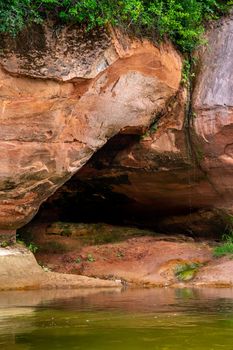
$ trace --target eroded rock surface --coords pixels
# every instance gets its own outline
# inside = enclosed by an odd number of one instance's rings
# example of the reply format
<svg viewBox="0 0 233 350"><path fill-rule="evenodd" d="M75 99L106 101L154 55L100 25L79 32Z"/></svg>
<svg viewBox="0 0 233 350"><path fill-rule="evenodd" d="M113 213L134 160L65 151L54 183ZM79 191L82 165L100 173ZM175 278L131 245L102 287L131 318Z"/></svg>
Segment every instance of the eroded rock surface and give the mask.
<svg viewBox="0 0 233 350"><path fill-rule="evenodd" d="M99 280L101 279L90 278L82 276L61 274L48 271L46 272L38 265L32 253L28 250L20 245L17 246L4 248L0 248L0 274L1 278L0 291L9 290L18 290L41 289L55 289L98 288L121 287L120 282Z"/></svg>
<svg viewBox="0 0 233 350"><path fill-rule="evenodd" d="M180 90L161 115L160 113L149 130L142 136L137 137L130 135L119 135L113 139L106 145L63 187L51 198L45 210L56 207L62 209L58 215L60 219L73 221L77 220L92 221L99 220L124 224L133 224L154 228L159 232L185 232L191 235L214 235L224 230L225 224L218 206L221 200L220 196L199 163L198 153L194 147L187 123L186 109L187 99L185 88Z"/></svg>
<svg viewBox="0 0 233 350"><path fill-rule="evenodd" d="M233 63L232 59L233 49L232 39L233 19L231 15L214 24L207 34L208 45L204 46L198 53L199 58L197 66L193 95L190 101L185 88L181 88L165 108L159 112L150 128L140 137L129 140L121 149L116 143L121 143L125 136L120 134L118 139L107 145L97 154L92 159L60 193L60 198L66 195L70 198L72 190L76 197L81 195L85 206L85 194L87 199L86 207L94 203L97 210L108 213L104 217L100 215L101 219L108 221L112 216L116 219L116 210L119 216L119 222L129 224L151 225L160 231L181 232L185 231L190 234L222 234L231 221L228 214L232 214L233 202L232 178L233 174L233 145L232 141L233 125ZM72 208L70 212L72 221L79 214L82 220L86 220L86 216ZM54 200L59 198L58 193ZM192 103L191 109L188 102Z"/></svg>
<svg viewBox="0 0 233 350"><path fill-rule="evenodd" d="M0 229L12 229L20 227L30 220L44 201L76 173L72 181L51 200L52 206L60 197L64 204L64 193L77 198L82 194L87 201L78 206L76 199L65 209L75 216L78 221L86 220L81 215L84 206L90 212L95 213L93 203L110 218L115 210L122 219L121 223L139 224L156 227L160 231L185 231L190 234L223 232L226 226L221 214L232 212L232 114L232 36L233 20L231 15L216 24L208 33L208 45L200 50L191 112L187 91L181 84L181 56L167 43L158 48L148 41L133 40L118 32L96 32L85 34L75 27L55 29L52 25L31 28L31 46L26 39L29 34L26 30L18 40L3 38L0 59L0 88L1 106L0 129ZM101 148L100 153L92 155ZM110 143L103 147L109 139Z"/></svg>
<svg viewBox="0 0 233 350"><path fill-rule="evenodd" d="M3 49L0 54L1 58L1 63L5 70L11 73L37 78L47 79L51 78L60 81L65 81L78 78L93 78L107 67L118 59L118 55L114 46L112 45L111 38L106 31L97 31L87 32L75 26L56 27L52 23L48 23L44 26L32 25L29 30L25 30L18 35L16 39L6 36L2 38L1 46Z"/></svg>
<svg viewBox="0 0 233 350"><path fill-rule="evenodd" d="M233 17L232 14L229 18L225 18L208 33L208 44L199 54L199 65L200 71L197 77L197 82L194 93L193 104L195 116L193 123L195 132L197 136L195 144L199 149L202 155L200 162L210 181L220 197L218 206L224 208L228 213L232 213L233 197L233 188L232 184L233 168L233 145L232 141L233 129L233 60L232 62L233 48L232 34L233 28Z"/></svg>
<svg viewBox="0 0 233 350"><path fill-rule="evenodd" d="M231 272L233 267L232 255L215 258L216 248L220 246L218 242L212 239L194 239L183 234L160 234L152 230L144 230L133 227L123 227L108 225L102 223L94 224L59 222L51 224L47 222L39 223L34 221L28 224L27 230L22 229L21 235L29 242L33 240L38 249L35 255L37 260L48 269L59 273L74 274L92 277L97 277L109 281L122 281L122 284L144 286L156 286L191 287L196 286L233 287L233 277Z"/></svg>
<svg viewBox="0 0 233 350"><path fill-rule="evenodd" d="M13 229L22 226L32 218L42 202L84 165L94 152L104 145L108 139L123 130L143 130L151 124L158 113L165 109L171 98L177 94L181 78L181 58L169 44L165 44L158 48L146 41L134 41L115 33L93 33L90 44L85 35L80 37L78 30L71 32L65 29L56 34L54 39L51 28L33 28L33 39L30 43L26 40L28 33L24 33L20 43L16 41L2 42L0 65L0 153L0 229ZM75 36L71 42L70 35Z"/></svg>

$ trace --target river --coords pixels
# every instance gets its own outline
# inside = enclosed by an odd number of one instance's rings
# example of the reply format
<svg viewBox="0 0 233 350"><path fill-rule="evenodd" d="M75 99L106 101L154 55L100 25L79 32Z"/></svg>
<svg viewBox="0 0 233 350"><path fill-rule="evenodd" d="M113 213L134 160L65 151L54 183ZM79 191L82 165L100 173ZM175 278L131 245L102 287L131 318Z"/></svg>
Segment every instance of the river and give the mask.
<svg viewBox="0 0 233 350"><path fill-rule="evenodd" d="M219 350L233 350L233 289L176 289L166 288L164 289L152 289L98 290L94 289L86 290L35 291L5 292L0 292L0 350L51 350L55 349L64 350L140 350L144 349L159 350L182 350L187 349L194 350Z"/></svg>

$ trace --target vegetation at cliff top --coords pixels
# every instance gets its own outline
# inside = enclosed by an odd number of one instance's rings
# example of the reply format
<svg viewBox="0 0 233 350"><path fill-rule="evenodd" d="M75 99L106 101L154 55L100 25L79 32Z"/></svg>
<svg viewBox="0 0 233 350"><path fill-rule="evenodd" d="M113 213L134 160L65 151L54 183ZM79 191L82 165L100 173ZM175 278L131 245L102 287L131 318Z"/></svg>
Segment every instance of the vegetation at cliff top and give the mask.
<svg viewBox="0 0 233 350"><path fill-rule="evenodd" d="M110 24L120 26L128 30L133 30L136 35L149 35L157 39L168 37L184 52L190 52L202 42L202 37L204 30L204 25L206 21L218 18L226 13L233 5L233 0L0 0L0 32L15 35L19 32L27 25L31 23L39 23L48 18L55 20L59 24L79 24L90 30L96 27L101 27Z"/></svg>

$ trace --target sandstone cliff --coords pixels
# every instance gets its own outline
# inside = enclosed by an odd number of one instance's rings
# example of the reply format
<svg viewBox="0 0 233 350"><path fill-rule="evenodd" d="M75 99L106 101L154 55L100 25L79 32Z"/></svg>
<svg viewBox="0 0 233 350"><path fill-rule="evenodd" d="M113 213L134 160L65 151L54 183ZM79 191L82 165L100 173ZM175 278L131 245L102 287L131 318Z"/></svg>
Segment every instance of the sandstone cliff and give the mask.
<svg viewBox="0 0 233 350"><path fill-rule="evenodd" d="M15 40L2 40L0 67L1 95L0 144L1 151L0 168L0 229L14 229L23 225L31 219L38 209L41 203L83 166L96 150L103 146L114 135L126 129L143 130L151 124L157 114L163 110L168 102L178 91L181 78L182 61L178 53L167 43L158 48L147 41L131 40L117 32L84 34L75 28L65 29L55 33L52 27L37 27L29 33L25 32Z"/></svg>
<svg viewBox="0 0 233 350"><path fill-rule="evenodd" d="M195 78L190 99L185 88L181 86L175 95L169 101L165 109L158 113L149 129L139 137L130 135L119 135L113 139L92 158L51 200L52 205L61 203L61 198L67 198L67 211L72 219L75 215L79 215L82 219L90 216L92 220L96 220L96 215L89 212L98 211L97 215L104 221L118 220L122 223L145 225L167 232L186 232L190 234L200 234L204 235L221 234L231 222L232 204L232 108L232 44L231 37L233 22L232 16L221 20L212 27L207 34L208 44L204 46L198 51ZM77 214L77 196L81 196L82 210Z"/></svg>
<svg viewBox="0 0 233 350"><path fill-rule="evenodd" d="M70 192L69 186L76 188L73 194L77 197L81 191L74 186L81 181L82 187L91 184L93 190L91 194L104 197L103 188L108 187L108 193L122 195L125 199L119 202L122 211L133 223L151 225L167 231L175 228L195 233L219 230L226 225L223 214L231 214L233 196L231 187L232 163L232 49L231 36L233 21L231 16L216 24L208 33L208 45L200 50L191 109L188 93L182 83L182 58L168 42L157 47L150 42L131 39L119 32L105 32L83 33L75 27L56 30L51 26L35 27L29 32L25 31L17 40L3 38L0 59L0 94L1 98L0 137L1 156L0 161L0 229L6 230L15 229L27 223L34 215L42 203L76 173L71 182L53 197L56 201L65 192ZM95 156L92 155L106 144Z"/></svg>

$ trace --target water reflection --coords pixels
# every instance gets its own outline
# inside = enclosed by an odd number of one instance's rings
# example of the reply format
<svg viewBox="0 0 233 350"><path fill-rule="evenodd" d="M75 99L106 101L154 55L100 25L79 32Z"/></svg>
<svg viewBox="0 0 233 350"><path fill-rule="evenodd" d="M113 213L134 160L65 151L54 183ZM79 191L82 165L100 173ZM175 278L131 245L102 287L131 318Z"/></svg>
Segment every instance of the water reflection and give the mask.
<svg viewBox="0 0 233 350"><path fill-rule="evenodd" d="M175 350L192 349L218 349L231 350L232 346L231 336L233 331L233 289L174 289L168 288L166 289L142 289L114 290L106 289L38 291L0 293L0 348L5 350L33 349L37 350L56 349L67 350L78 349L103 350L107 349L116 350L143 349L148 345L153 349Z"/></svg>

